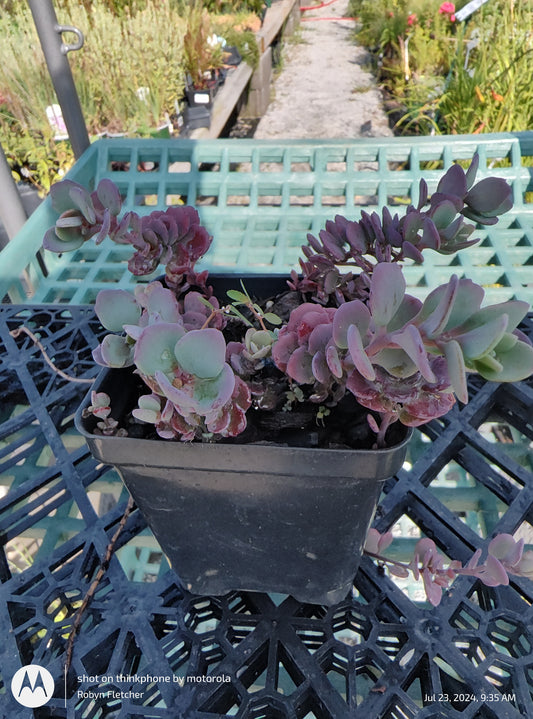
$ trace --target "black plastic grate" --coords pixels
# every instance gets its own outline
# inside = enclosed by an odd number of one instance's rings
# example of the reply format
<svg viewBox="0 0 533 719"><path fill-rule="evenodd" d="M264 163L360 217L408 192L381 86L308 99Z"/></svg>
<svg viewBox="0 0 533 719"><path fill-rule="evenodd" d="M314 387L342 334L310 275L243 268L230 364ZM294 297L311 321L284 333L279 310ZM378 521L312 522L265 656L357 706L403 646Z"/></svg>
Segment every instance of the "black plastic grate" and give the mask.
<svg viewBox="0 0 533 719"><path fill-rule="evenodd" d="M21 664L37 663L48 668L56 680L56 697L33 713L37 719L54 716L72 719L150 718L341 719L362 715L374 719L471 719L516 718L533 715L533 582L516 578L508 587L490 589L466 577L457 580L438 608L429 608L417 587L386 578L370 560L364 558L351 598L332 608L300 604L291 598L239 592L222 598L194 597L182 589L137 510L130 516L115 556L89 607L76 642L64 700L62 670L67 637L77 608L91 583L125 507L126 493L113 469L96 465L73 427L73 414L88 385L70 383L54 374L28 336L13 339L8 331L24 324L37 334L54 361L68 374L91 378L96 372L89 353L102 332L89 307L23 306L0 306L0 620L0 706L4 716L26 719L32 712L16 703L9 690L10 679ZM477 547L484 547L495 532L517 533L533 544L533 383L527 382L501 387L477 380L471 384L471 402L416 432L407 467L386 484L375 525L382 531L394 525L399 534L397 555L408 554L419 535L432 537L448 556L466 561ZM152 676L163 680L140 685L139 678ZM523 329L533 336L531 319ZM141 695L125 699L124 691Z"/></svg>

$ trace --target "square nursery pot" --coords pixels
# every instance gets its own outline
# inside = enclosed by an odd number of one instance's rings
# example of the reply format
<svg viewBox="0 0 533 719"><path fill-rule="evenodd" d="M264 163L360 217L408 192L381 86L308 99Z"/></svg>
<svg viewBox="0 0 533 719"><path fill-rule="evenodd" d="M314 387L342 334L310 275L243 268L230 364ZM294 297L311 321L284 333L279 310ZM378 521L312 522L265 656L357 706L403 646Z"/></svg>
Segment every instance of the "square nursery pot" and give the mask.
<svg viewBox="0 0 533 719"><path fill-rule="evenodd" d="M93 456L103 463L114 465L184 586L194 594L221 595L233 590L276 592L290 594L300 601L331 605L343 600L350 590L358 568L366 535L372 521L384 480L394 475L402 467L411 433L406 429L403 441L391 448L376 450L358 450L303 448L271 444L203 443L102 436L92 434L95 418L82 418L82 410L90 404L90 392L76 414L76 427L85 438ZM92 389L110 395L115 420L131 410L136 402L135 377L130 369L103 369ZM234 278L230 284L239 286L239 281Z"/></svg>

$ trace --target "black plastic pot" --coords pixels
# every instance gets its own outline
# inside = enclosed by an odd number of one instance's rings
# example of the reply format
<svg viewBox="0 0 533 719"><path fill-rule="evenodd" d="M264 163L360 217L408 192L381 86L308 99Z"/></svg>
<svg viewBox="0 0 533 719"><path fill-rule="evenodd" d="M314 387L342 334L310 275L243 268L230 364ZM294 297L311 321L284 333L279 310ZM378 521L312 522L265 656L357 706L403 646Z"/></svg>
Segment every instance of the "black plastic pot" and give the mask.
<svg viewBox="0 0 533 719"><path fill-rule="evenodd" d="M253 444L209 444L97 436L92 433L95 420L82 418L82 411L90 402L90 392L76 416L76 426L85 438L94 457L103 462L115 466L183 584L194 594L222 595L233 589L287 593L301 601L331 605L342 600L350 590L359 564L364 541L375 511L383 481L396 473L404 461L410 432L399 445L383 450L336 450ZM130 369L102 371L92 389L110 394L114 418L131 410L136 401L135 378ZM218 287L239 284L234 277L217 280ZM257 281L273 288L263 277ZM250 279L244 283L250 291Z"/></svg>

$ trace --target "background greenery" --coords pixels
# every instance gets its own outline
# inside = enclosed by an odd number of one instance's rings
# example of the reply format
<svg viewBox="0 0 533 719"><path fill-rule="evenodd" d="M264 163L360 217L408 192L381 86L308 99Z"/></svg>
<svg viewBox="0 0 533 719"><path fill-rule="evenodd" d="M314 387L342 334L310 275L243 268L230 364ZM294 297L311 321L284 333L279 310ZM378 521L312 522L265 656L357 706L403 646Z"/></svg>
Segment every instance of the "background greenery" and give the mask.
<svg viewBox="0 0 533 719"><path fill-rule="evenodd" d="M491 0L474 12L466 22L452 21L450 14L439 12L442 3L437 0L351 0L350 12L359 17L357 40L371 50L376 73L387 95L389 108L396 123L395 130L400 133L428 133L460 134L525 130L533 127L533 91L530 79L533 75L533 0ZM456 4L456 11L466 4L465 0Z"/></svg>
<svg viewBox="0 0 533 719"><path fill-rule="evenodd" d="M53 0L59 22L79 27L86 37L83 50L68 55L87 127L91 137L101 133L124 133L142 136L169 122L183 93L185 74L183 59L183 40L186 30L186 17L191 4L183 0ZM57 101L26 0L2 0L0 18L0 140L16 178L30 181L44 191L67 170L74 160L68 141L56 141L46 117L46 108ZM259 0L228 0L223 6L234 15L212 16L212 30L225 38L230 45L237 45L243 57L253 66L259 57L254 33L247 28L253 25L251 11L259 6ZM214 7L220 3L212 1L205 4Z"/></svg>

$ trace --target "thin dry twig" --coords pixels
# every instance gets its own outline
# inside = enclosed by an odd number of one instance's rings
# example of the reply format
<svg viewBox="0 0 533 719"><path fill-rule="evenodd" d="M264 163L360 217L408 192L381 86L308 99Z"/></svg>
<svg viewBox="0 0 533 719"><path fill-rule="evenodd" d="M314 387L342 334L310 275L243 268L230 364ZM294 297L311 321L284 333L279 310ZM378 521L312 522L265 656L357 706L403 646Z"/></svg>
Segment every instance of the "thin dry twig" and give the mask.
<svg viewBox="0 0 533 719"><path fill-rule="evenodd" d="M22 326L10 331L9 334L14 338L19 337L21 333L23 333L30 337L30 338L39 349L48 365L58 374L65 379L71 382L86 383L93 383L95 379L80 378L69 375L54 365L53 361L49 357L43 345L34 333L33 334L26 326Z"/></svg>
<svg viewBox="0 0 533 719"><path fill-rule="evenodd" d="M67 642L64 672L66 677L71 664L75 638L81 625L83 615L94 595L100 583L106 572L112 557L116 543L121 533L124 528L128 518L135 506L133 498L130 496L126 509L112 538L108 544L104 558L101 563L97 573L83 599L81 604L76 613Z"/></svg>

